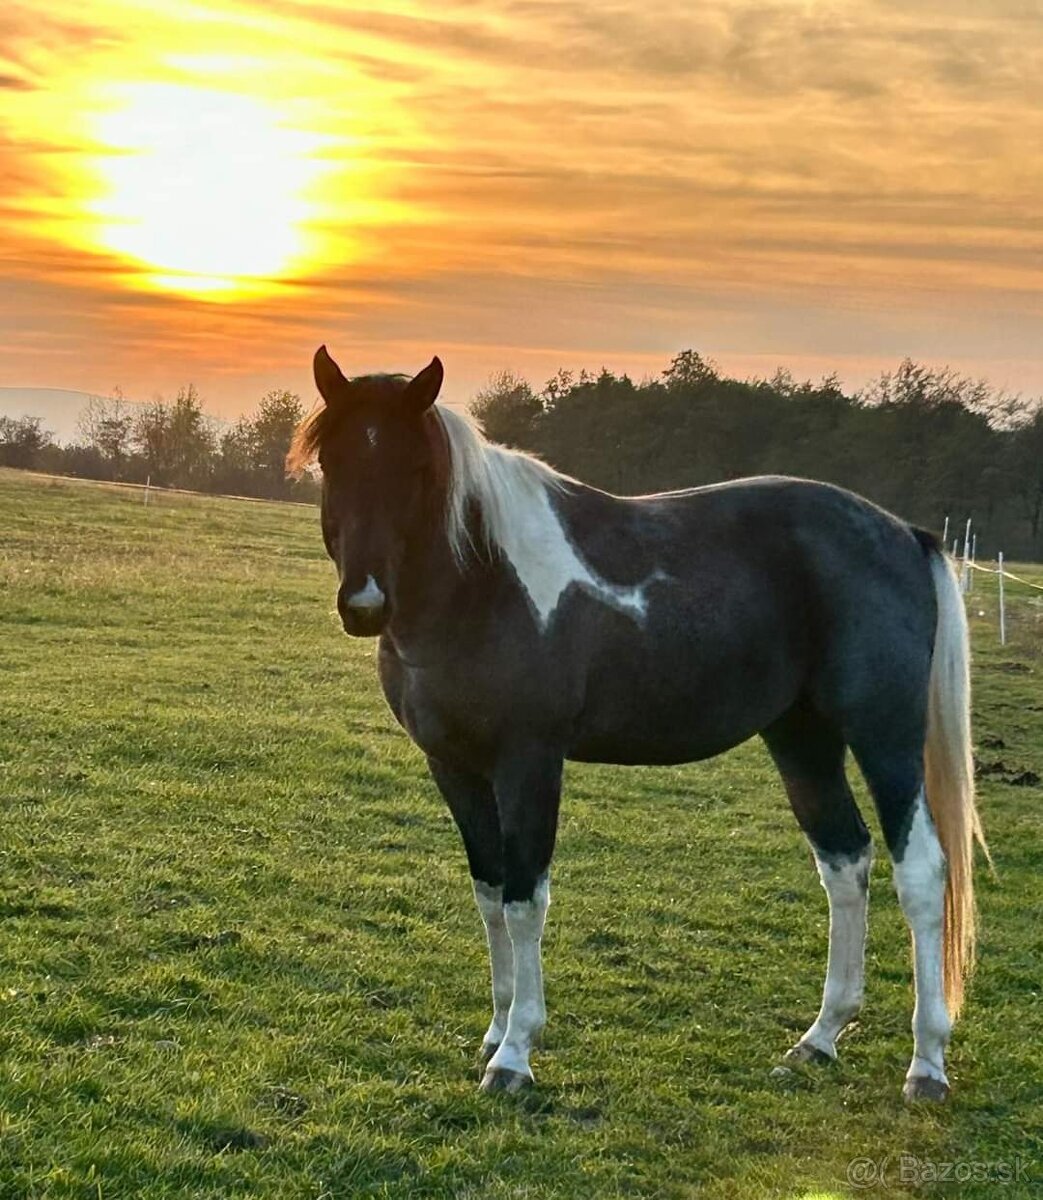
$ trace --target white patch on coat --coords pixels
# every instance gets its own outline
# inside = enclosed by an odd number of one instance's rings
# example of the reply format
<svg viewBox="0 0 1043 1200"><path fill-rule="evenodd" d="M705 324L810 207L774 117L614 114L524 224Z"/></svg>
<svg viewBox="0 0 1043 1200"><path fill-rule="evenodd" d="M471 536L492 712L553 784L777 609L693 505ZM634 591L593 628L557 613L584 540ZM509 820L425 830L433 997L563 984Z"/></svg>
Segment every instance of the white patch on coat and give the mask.
<svg viewBox="0 0 1043 1200"><path fill-rule="evenodd" d="M446 432L450 450L452 476L447 516L447 532L456 560L464 562L471 546L467 523L468 501L475 501L481 510L488 551L496 546L512 566L532 606L541 629L546 628L563 595L574 585L641 622L647 611L646 589L651 580L640 586L619 586L603 579L584 562L569 539L551 500L553 495L574 481L531 456L488 443L468 420L451 409L435 407Z"/></svg>
<svg viewBox="0 0 1043 1200"><path fill-rule="evenodd" d="M377 584L372 576L367 576L366 583L361 590L351 595L346 602L349 607L359 609L378 608L383 606L385 599L384 594Z"/></svg>
<svg viewBox="0 0 1043 1200"><path fill-rule="evenodd" d="M867 845L864 854L853 862L830 863L816 852L816 861L822 885L828 896L830 921L827 970L821 1007L816 1020L800 1040L835 1059L837 1037L861 1009L864 991L864 956L867 925L868 881L872 858L871 847Z"/></svg>
<svg viewBox="0 0 1043 1200"><path fill-rule="evenodd" d="M546 628L556 608L569 588L576 585L597 599L639 620L645 616L647 608L643 587L621 587L604 581L584 563L568 539L552 504L549 492L544 488L533 493L527 504L519 508L514 519L501 533L500 548L513 568L534 609L541 627Z"/></svg>
<svg viewBox="0 0 1043 1200"><path fill-rule="evenodd" d="M375 427L366 427L366 435L367 441L371 449L375 449L377 444L377 431Z"/></svg>
<svg viewBox="0 0 1043 1200"><path fill-rule="evenodd" d="M505 917L502 898L502 887L496 887L474 880L473 884L475 899L485 927L490 960L493 1001L493 1017L483 1040L485 1046L498 1046L506 1035L509 1011L514 997L514 957Z"/></svg>
<svg viewBox="0 0 1043 1200"><path fill-rule="evenodd" d="M914 1052L907 1078L927 1076L946 1082L944 1055L950 1032L951 1024L945 999L943 976L943 930L946 863L922 790L917 799L902 860L894 865L894 881L899 901L913 936L915 987L915 1003L913 1020Z"/></svg>
<svg viewBox="0 0 1043 1200"><path fill-rule="evenodd" d="M504 904L503 910L513 950L514 968L514 994L509 1013L506 1033L488 1066L488 1070L506 1069L532 1078L529 1056L535 1041L545 1024L546 1017L541 960L541 942L549 901L549 879L545 877L537 883L532 900Z"/></svg>

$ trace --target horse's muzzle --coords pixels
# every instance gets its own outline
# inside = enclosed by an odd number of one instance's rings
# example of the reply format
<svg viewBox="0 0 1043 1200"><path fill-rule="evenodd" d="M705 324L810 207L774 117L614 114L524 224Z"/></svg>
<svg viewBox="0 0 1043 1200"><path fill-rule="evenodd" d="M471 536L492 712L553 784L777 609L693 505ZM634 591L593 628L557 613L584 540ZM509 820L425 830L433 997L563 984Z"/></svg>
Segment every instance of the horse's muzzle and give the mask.
<svg viewBox="0 0 1043 1200"><path fill-rule="evenodd" d="M372 576L367 576L365 586L349 593L343 585L338 593L337 606L344 630L349 635L359 637L370 637L379 635L385 627L390 612L387 598Z"/></svg>

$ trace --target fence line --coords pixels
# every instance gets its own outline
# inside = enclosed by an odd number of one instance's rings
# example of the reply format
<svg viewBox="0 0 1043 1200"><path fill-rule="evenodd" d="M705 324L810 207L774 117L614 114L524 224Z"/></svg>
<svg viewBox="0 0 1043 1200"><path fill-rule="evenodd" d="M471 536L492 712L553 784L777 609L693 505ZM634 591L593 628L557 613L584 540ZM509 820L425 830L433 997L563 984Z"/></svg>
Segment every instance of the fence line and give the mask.
<svg viewBox="0 0 1043 1200"><path fill-rule="evenodd" d="M142 492L153 498L164 494L182 495L235 501L258 504L269 504L315 508L318 502L266 497L257 497L215 492L206 492L182 488L121 480L102 480L84 476L62 475L17 468L0 468L4 470L17 470L22 474L33 478ZM150 502L146 497L145 504Z"/></svg>
<svg viewBox="0 0 1043 1200"><path fill-rule="evenodd" d="M998 608L1000 645L1006 645L1006 622L1004 581L1008 579L1043 593L1043 586L1023 578L1005 569L1003 553L999 551L997 564L995 568L984 566L973 561L964 560L963 589L966 596L970 591L970 569L997 576L998 583Z"/></svg>
<svg viewBox="0 0 1043 1200"><path fill-rule="evenodd" d="M995 575L1001 575L1006 578L1022 584L1036 590L1043 591L1043 585L1027 580L1008 571L1000 565L995 568L987 567L975 562L970 562L969 565L971 569Z"/></svg>

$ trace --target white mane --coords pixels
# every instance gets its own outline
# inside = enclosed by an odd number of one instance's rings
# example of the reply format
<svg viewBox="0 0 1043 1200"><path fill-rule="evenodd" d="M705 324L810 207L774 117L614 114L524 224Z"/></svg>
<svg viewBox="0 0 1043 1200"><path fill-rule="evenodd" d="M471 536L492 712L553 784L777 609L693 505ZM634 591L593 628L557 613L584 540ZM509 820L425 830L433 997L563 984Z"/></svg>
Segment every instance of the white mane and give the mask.
<svg viewBox="0 0 1043 1200"><path fill-rule="evenodd" d="M465 562L469 550L492 551L494 547L509 554L511 545L536 513L545 508L547 492L560 490L571 480L532 456L489 442L469 418L447 407L437 404L435 410L441 421L449 444L451 477L447 510L447 535L454 555L459 563ZM474 501L480 510L486 546L475 546L467 524L468 501Z"/></svg>

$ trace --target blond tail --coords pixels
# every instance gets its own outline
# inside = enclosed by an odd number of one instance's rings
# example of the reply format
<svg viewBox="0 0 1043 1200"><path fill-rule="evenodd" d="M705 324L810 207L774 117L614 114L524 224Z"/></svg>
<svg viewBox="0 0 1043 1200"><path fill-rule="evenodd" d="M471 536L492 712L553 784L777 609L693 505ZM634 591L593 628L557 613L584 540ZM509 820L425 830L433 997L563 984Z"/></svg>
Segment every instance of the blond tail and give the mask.
<svg viewBox="0 0 1043 1200"><path fill-rule="evenodd" d="M960 586L944 554L931 550L930 560L937 599L937 627L930 677L925 763L926 800L948 865L944 912L944 989L950 1015L955 1019L962 1005L965 979L973 967L976 937L976 914L973 883L973 856L975 839L989 856L975 801L970 721L969 635Z"/></svg>

